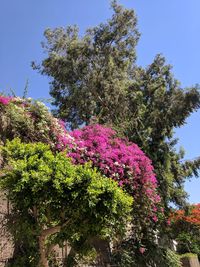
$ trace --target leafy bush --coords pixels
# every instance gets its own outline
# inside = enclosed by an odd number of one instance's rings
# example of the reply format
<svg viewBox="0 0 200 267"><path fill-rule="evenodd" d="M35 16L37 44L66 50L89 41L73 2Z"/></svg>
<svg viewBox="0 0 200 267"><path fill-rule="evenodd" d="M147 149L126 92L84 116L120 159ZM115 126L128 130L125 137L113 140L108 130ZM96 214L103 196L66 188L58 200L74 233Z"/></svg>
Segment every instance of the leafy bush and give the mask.
<svg viewBox="0 0 200 267"><path fill-rule="evenodd" d="M169 249L167 249L166 256L166 261L167 265L165 266L172 267L179 267L183 266L181 264L179 255L177 254L173 251Z"/></svg>
<svg viewBox="0 0 200 267"><path fill-rule="evenodd" d="M14 239L22 242L27 237L29 238L28 243L34 243L40 252L40 261L45 266L44 261L46 260L43 251L47 252L52 244L62 244L62 242L67 240L72 244L77 241L83 244L90 238L97 236L107 238L117 234L123 233L125 226L130 215L132 204L132 197L123 191L115 181L104 177L88 164L82 165L72 165L71 160L66 157L66 153L53 153L48 145L41 143L26 144L15 138L13 141L8 141L5 146L1 148L1 154L4 159L4 167L1 171L0 187L6 191L12 205L12 215L9 219L9 229L13 235ZM26 250L26 258L32 259L32 255Z"/></svg>
<svg viewBox="0 0 200 267"><path fill-rule="evenodd" d="M0 96L0 140L5 143L6 139L12 140L13 138L18 137L25 142L37 142L39 141L50 144L53 149L64 146L63 141L64 143L65 138L70 137L67 133L64 126L62 122L52 116L47 107L42 103L38 101L34 101L31 99L23 99L16 97L10 97Z"/></svg>
<svg viewBox="0 0 200 267"><path fill-rule="evenodd" d="M141 247L136 243L129 239L124 242L120 243L118 247L113 251L112 258L113 264L115 264L120 267L150 267L154 266L171 267L181 267L180 258L179 260L179 255L175 253L175 252L168 248L155 243L150 238L146 243L146 247Z"/></svg>

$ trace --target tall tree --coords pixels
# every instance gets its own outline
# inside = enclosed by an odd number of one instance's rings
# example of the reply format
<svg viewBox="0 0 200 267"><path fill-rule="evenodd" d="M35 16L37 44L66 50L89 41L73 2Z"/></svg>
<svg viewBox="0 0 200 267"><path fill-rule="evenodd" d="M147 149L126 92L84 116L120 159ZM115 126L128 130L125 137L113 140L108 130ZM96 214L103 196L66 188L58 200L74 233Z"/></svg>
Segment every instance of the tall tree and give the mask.
<svg viewBox="0 0 200 267"><path fill-rule="evenodd" d="M47 42L42 45L48 54L47 58L43 60L41 65L35 67L44 75L52 77L50 94L54 97L57 115L69 123L70 128L75 128L83 124L88 124L94 121L103 124L111 125L141 147L153 161L159 184L160 191L166 208L171 201L178 205L183 205L186 195L183 186L186 177L198 174L197 170L200 164L200 160L182 163L183 153L176 153L175 146L177 140L173 139L174 129L185 124L187 118L200 107L200 95L197 87L182 89L179 83L173 76L170 66L165 64L165 59L159 54L146 69L136 66L136 46L139 36L137 28L137 20L133 10L127 10L113 1L112 6L114 13L111 19L91 29L88 29L83 37L79 37L78 27L57 28L53 30L48 29L44 32Z"/></svg>
<svg viewBox="0 0 200 267"><path fill-rule="evenodd" d="M83 37L79 37L78 31L78 27L57 28L53 30L47 29L44 34L47 40L43 45L44 49L48 52L48 56L42 63L40 70L42 74L53 77L50 94L54 97L55 103L58 107L57 113L68 121L71 127L75 128L84 123L89 124L91 120L94 116L100 118L104 121L112 122L113 117L118 118L124 110L126 97L126 92L130 82L129 77L132 71L133 65L136 59L135 47L139 38L139 34L136 27L137 21L134 11L124 9L113 1L112 6L114 13L112 18L105 23L103 23L96 27L87 30Z"/></svg>
<svg viewBox="0 0 200 267"><path fill-rule="evenodd" d="M183 89L173 75L171 66L167 65L163 56L157 55L152 63L146 69L136 65L136 47L139 37L137 26L137 19L133 10L127 10L113 1L112 6L114 12L112 17L106 22L86 31L84 36L80 38L77 27L59 28L45 31L46 42L43 46L47 53L47 57L42 61L41 65L32 64L42 74L51 77L51 86L50 93L54 99L57 115L66 121L72 129L82 125L96 122L114 127L119 133L140 146L147 155L152 159L159 185L159 192L166 212L172 203L179 206L185 206L187 194L184 189L184 183L187 178L194 175L198 176L198 170L200 166L200 159L188 161L183 161L184 151L177 152L176 145L178 140L174 138L174 129L185 124L188 117L200 107L200 95L198 86ZM152 267L151 258L149 262ZM146 259L146 266L149 266ZM160 258L159 254L158 263Z"/></svg>

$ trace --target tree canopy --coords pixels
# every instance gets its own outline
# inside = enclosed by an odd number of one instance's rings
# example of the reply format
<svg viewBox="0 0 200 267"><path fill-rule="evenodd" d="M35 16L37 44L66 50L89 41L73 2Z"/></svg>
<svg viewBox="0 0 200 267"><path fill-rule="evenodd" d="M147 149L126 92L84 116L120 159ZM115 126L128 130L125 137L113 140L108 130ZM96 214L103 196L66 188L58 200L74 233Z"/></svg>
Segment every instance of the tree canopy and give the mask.
<svg viewBox="0 0 200 267"><path fill-rule="evenodd" d="M116 120L124 113L127 87L130 83L129 79L133 70L133 63L136 59L136 54L135 47L138 40L139 34L136 27L137 21L134 11L125 9L118 5L114 0L112 6L114 13L111 19L104 23L102 23L96 27L88 29L83 37L79 37L78 27L57 28L53 30L49 29L45 30L45 35L47 42L43 44L44 50L48 52L48 57L43 61L40 70L42 74L52 77L50 94L55 98L55 104L59 106L58 113L69 123L71 128L76 128L84 123L89 124L93 117L103 118L99 122L112 121L114 116ZM33 66L37 67L33 62Z"/></svg>

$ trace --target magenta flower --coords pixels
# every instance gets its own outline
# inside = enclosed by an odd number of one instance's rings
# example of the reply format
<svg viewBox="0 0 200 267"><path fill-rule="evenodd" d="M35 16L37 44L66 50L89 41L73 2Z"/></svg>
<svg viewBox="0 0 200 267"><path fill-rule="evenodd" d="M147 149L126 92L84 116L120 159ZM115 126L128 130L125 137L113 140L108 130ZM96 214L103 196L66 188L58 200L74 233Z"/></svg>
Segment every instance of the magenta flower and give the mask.
<svg viewBox="0 0 200 267"><path fill-rule="evenodd" d="M2 103L4 105L8 105L9 103L12 99L11 97L0 96L0 103Z"/></svg>
<svg viewBox="0 0 200 267"><path fill-rule="evenodd" d="M145 254L144 253L146 249L144 247L140 247L139 250L141 254Z"/></svg>
<svg viewBox="0 0 200 267"><path fill-rule="evenodd" d="M93 166L97 168L101 173L109 178L111 178L118 182L119 186L123 188L133 195L135 202L146 201L146 209L149 219L155 222L158 220L156 215L159 209L156 205L159 205L161 199L157 192L157 182L151 161L141 150L136 144L130 142L126 139L118 138L113 130L100 125L90 125L80 129L72 131L70 134L73 139L73 143L68 150L68 156L71 157L75 164L83 164L87 162L91 162Z"/></svg>

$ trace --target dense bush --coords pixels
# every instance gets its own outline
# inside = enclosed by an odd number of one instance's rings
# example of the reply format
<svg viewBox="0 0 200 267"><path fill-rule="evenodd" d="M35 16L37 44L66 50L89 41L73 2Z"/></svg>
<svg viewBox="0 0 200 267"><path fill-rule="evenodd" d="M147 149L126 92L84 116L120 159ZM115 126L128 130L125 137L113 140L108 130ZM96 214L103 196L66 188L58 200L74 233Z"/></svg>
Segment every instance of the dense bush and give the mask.
<svg viewBox="0 0 200 267"><path fill-rule="evenodd" d="M10 97L0 96L0 140L5 143L6 139L12 140L13 138L18 137L22 140L26 142L36 142L38 141L50 144L51 148L55 149L59 146L63 146L62 141L62 136L67 136L67 134L63 124L57 119L52 116L48 109L43 103L29 99L24 99L17 97Z"/></svg>
<svg viewBox="0 0 200 267"><path fill-rule="evenodd" d="M0 188L5 190L12 205L12 209L14 217L11 216L9 222L9 228L15 240L20 242L28 237L28 244L38 244L40 255L40 264L45 267L48 266L46 256L50 251L51 245L62 244L63 241L68 241L74 248L73 243L79 241L83 246L85 241L97 236L106 238L123 233L130 214L133 199L119 187L117 183L111 179L105 178L88 164L82 165L75 165L66 157L64 153L53 153L48 145L40 143L28 144L22 143L19 139L15 139L7 143L1 150L5 166L1 171ZM26 252L25 258L29 258L29 267L38 257L38 253L33 254L33 250Z"/></svg>

